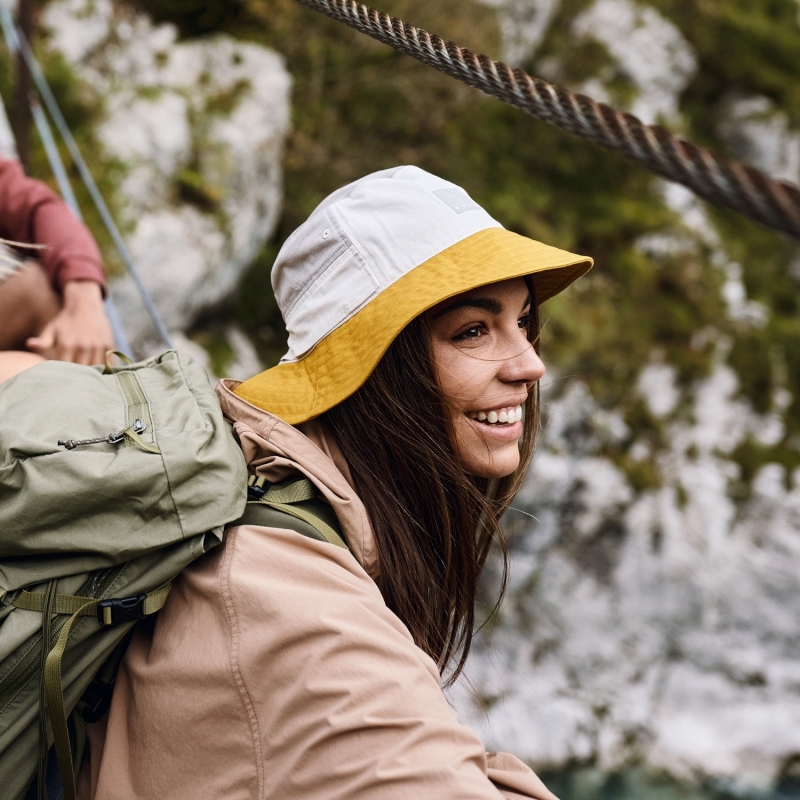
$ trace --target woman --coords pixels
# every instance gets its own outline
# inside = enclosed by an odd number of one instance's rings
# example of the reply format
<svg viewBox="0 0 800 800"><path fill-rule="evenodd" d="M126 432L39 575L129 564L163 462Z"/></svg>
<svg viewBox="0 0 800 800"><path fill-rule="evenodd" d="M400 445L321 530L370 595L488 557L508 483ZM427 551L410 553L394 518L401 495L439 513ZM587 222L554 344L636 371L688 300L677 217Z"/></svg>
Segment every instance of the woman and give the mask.
<svg viewBox="0 0 800 800"><path fill-rule="evenodd" d="M528 768L509 754L488 754L472 732L458 723L440 688L462 669L472 638L476 584L491 540L499 538L498 522L528 465L537 424L537 382L545 371L538 354L537 301L546 300L589 269L590 261L507 232L459 188L412 166L370 175L332 194L286 242L273 269L273 286L289 331L289 351L281 364L241 384L224 380L217 391L253 474L275 483L298 473L309 478L335 512L349 548L337 547L285 528L239 525L230 530L223 545L185 570L152 627L138 629L121 666L108 718L89 729L90 760L79 781L83 798L197 798L452 799L554 797Z"/></svg>

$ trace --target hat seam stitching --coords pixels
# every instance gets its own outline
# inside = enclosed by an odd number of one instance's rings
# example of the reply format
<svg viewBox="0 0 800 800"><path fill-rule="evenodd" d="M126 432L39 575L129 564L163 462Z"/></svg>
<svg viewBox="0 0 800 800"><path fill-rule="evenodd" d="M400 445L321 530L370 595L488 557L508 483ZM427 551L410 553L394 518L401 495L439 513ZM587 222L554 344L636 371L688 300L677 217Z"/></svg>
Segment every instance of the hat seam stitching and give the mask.
<svg viewBox="0 0 800 800"><path fill-rule="evenodd" d="M340 245L335 248L332 255L327 258L310 277L305 288L300 292L296 296L286 310L282 315L287 318L297 305L307 294L320 278L322 274L346 252L349 248L353 246L351 239L342 230L338 223L334 218L333 224L341 235L341 239L340 244L345 244L344 248L340 250ZM329 220L331 216L327 208L323 212Z"/></svg>
<svg viewBox="0 0 800 800"><path fill-rule="evenodd" d="M280 363L298 363L304 359L326 338L351 319L366 305L381 293L380 284L375 276L374 272L367 261L358 251L354 249L355 256L361 260L366 270L372 278L373 282L373 288L370 294L351 309L345 313L345 318L337 322L335 326L319 337L308 349L291 361L283 361L282 358ZM289 350L283 358L291 352L291 345Z"/></svg>

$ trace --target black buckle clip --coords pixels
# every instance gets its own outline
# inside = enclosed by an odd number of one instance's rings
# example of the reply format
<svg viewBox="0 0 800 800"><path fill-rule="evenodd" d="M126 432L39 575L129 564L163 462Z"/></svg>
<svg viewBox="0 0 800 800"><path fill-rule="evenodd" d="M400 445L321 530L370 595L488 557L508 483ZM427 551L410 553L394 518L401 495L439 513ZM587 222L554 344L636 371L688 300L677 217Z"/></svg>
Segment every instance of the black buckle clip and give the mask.
<svg viewBox="0 0 800 800"><path fill-rule="evenodd" d="M260 485L254 482L248 484L247 491L248 501L259 501L267 492L272 484L268 481L264 480Z"/></svg>
<svg viewBox="0 0 800 800"><path fill-rule="evenodd" d="M114 625L139 620L145 616L144 609L146 594L142 593L138 595L129 597L103 600L98 603L97 615L100 622L105 625ZM111 610L110 621L105 612L106 608Z"/></svg>

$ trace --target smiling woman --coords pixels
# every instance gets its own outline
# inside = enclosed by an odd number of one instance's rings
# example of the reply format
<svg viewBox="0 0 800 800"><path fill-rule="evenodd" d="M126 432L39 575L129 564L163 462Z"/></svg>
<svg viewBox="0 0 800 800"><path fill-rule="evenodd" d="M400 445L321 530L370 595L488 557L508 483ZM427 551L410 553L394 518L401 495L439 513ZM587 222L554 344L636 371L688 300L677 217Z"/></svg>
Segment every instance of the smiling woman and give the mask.
<svg viewBox="0 0 800 800"><path fill-rule="evenodd" d="M530 339L533 316L531 290L523 278L515 278L466 292L454 300L447 300L432 310L432 353L438 383L446 399L452 422L456 451L466 470L477 477L497 479L514 473L520 465L519 441L523 432L523 408L533 387L543 376L545 368Z"/></svg>
<svg viewBox="0 0 800 800"><path fill-rule="evenodd" d="M343 453L357 491L369 514L381 566L381 589L384 600L408 628L418 646L436 661L448 684L456 680L467 657L473 631L476 584L493 539L506 549L499 531L499 518L516 492L533 449L538 419L538 395L531 391L545 370L532 344L538 341L538 318L530 300L531 291L523 277L473 289L443 301L415 319L401 331L361 388L321 416L319 421L331 431ZM526 411L525 425L515 417L524 403ZM514 422L508 421L508 410L514 408Z"/></svg>
<svg viewBox="0 0 800 800"><path fill-rule="evenodd" d="M83 798L368 798L435 797L439 800L554 797L530 769L509 754L488 754L472 732L458 723L441 689L461 672L472 641L477 583L492 541L503 544L499 521L520 484L533 450L538 422L538 382L545 370L538 353L538 306L589 269L591 260L507 232L460 188L414 167L401 167L368 176L330 195L285 243L273 269L273 287L289 331L289 350L281 364L240 384L224 380L217 392L259 487L304 476L328 505L347 547L301 535L294 529L235 523L222 546L184 571L150 632L139 628L122 663L108 719L89 729L91 764L82 774Z"/></svg>

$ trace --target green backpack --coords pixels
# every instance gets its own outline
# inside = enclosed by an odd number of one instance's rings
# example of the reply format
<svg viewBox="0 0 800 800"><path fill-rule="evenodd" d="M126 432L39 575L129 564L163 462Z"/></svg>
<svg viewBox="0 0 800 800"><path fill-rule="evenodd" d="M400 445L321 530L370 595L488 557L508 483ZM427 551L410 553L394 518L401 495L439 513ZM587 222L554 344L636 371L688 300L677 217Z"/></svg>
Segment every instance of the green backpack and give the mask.
<svg viewBox="0 0 800 800"><path fill-rule="evenodd" d="M80 760L82 723L101 714L111 675L97 674L106 663L115 668L127 643L126 636L137 620L163 607L172 580L188 564L221 541L224 526L241 515L246 505L246 464L201 366L171 350L151 360L121 368L94 368L59 362L45 362L0 385L0 784L7 799L22 798L38 770L38 796L47 794L47 759L50 742L54 743L65 798L74 798L73 757Z"/></svg>
<svg viewBox="0 0 800 800"><path fill-rule="evenodd" d="M108 707L114 677L136 622L164 606L173 580L184 567L221 541L225 525L242 523L283 526L346 548L335 515L307 479L292 478L275 485L247 474L244 458L201 367L173 350L155 358L120 368L85 367L61 362L45 362L0 385L0 787L8 800L31 797L72 800L75 796L75 764L82 760L84 723L99 719ZM48 761L51 742L57 757Z"/></svg>

